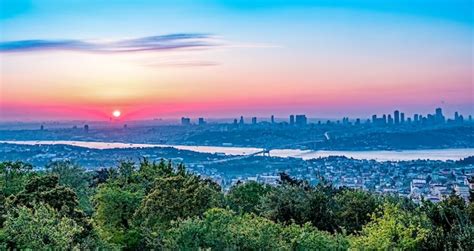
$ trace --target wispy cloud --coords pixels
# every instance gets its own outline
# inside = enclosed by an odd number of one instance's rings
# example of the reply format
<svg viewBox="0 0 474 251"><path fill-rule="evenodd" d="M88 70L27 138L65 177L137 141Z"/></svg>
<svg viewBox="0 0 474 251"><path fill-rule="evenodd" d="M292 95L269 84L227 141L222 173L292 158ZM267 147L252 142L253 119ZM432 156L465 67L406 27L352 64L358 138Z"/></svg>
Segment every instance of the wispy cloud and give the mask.
<svg viewBox="0 0 474 251"><path fill-rule="evenodd" d="M145 66L154 67L201 67L214 66L221 65L217 62L211 61L169 61L165 62L160 62L145 64Z"/></svg>
<svg viewBox="0 0 474 251"><path fill-rule="evenodd" d="M25 40L0 42L0 52L6 53L11 52L28 52L35 51L62 50L82 52L101 53L127 53L147 51L167 51L185 49L202 49L223 46L224 42L212 35L206 34L183 34L172 34L119 40L111 41L66 40Z"/></svg>

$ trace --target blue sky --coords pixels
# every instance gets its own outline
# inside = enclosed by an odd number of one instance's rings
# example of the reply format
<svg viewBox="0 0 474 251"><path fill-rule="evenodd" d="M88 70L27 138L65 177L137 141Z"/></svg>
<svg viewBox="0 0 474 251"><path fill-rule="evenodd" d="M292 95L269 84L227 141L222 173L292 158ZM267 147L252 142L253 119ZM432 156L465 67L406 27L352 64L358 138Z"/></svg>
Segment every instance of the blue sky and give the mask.
<svg viewBox="0 0 474 251"><path fill-rule="evenodd" d="M0 104L4 117L19 118L29 109L35 106L37 118L61 118L65 116L61 111L72 109L106 112L117 107L146 118L161 112L165 116L197 115L220 116L282 114L301 112L316 116L368 116L373 112L388 112L394 109L403 109L407 112L431 112L435 106L443 106L447 112L459 111L466 113L473 111L473 0L399 0L395 1L357 0L284 1L280 0L229 1L205 0L200 1L50 0L0 0L0 54L2 66L2 100ZM152 40L158 37L176 36L176 34L204 34L205 38L192 37L185 40ZM130 52L111 55L110 51L116 52L136 46L140 42L140 53ZM13 98L15 95L29 97L32 101L28 104ZM68 89L81 94L62 99ZM148 88L149 92L143 93L135 90ZM204 47L196 48L196 41ZM84 117L86 112L77 113Z"/></svg>

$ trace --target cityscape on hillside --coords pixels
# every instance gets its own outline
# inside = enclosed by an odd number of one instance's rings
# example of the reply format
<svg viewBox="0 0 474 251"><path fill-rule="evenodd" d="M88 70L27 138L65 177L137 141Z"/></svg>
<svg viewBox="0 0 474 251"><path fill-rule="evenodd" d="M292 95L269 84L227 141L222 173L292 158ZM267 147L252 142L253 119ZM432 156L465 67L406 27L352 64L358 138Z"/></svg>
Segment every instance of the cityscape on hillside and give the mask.
<svg viewBox="0 0 474 251"><path fill-rule="evenodd" d="M40 169L55 161L74 161L91 170L97 170L118 165L119 161L144 157L154 161L165 159L178 163L183 163L195 173L210 178L227 190L237 183L255 181L271 185L277 185L283 172L316 185L322 177L331 182L334 186L365 190L385 194L394 194L417 201L425 199L435 202L441 201L452 193L459 194L464 200L469 201L469 190L474 187L474 124L470 115L467 120L457 112L450 118L446 118L441 108L436 108L434 114L406 116L403 112L395 111L391 114L379 116L375 115L363 122L345 117L341 120L309 123L306 115L290 115L288 121L280 118L277 123L272 115L269 121L258 121L254 116L248 124L243 117L230 123L209 123L203 118L197 118L197 125L189 118L182 117L181 124L169 125L147 125L138 123L121 127L90 127L87 123L82 130L76 126L70 127L48 128L42 124L40 128L31 130L17 129L0 130L0 143L1 161L22 159L32 163ZM398 149L400 154L389 153L386 157L380 150ZM105 142L126 143L118 149ZM203 153L199 147L212 147ZM88 146L88 142L97 142L99 146L92 145ZM26 144L15 144L22 141L31 142ZM175 148L182 144L188 148ZM428 153L438 148L438 153ZM75 141L84 142L74 146ZM420 154L424 149L428 155ZM326 151L324 155L317 152Z"/></svg>
<svg viewBox="0 0 474 251"><path fill-rule="evenodd" d="M202 0L180 1L130 0L0 0L0 251L32 250L203 251L474 251L474 0Z"/></svg>

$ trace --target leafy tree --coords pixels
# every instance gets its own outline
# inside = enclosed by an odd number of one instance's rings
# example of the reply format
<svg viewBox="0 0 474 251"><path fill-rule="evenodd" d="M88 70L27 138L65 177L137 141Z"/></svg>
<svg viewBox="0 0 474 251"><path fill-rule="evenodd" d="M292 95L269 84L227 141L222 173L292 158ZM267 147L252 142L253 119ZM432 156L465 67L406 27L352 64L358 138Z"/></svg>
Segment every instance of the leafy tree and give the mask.
<svg viewBox="0 0 474 251"><path fill-rule="evenodd" d="M335 220L335 209L336 205L334 199L336 191L332 185L328 183L324 180L321 180L317 186L308 191L308 207L305 211L305 222L311 222L313 226L314 226L320 230L322 230L334 232L337 228Z"/></svg>
<svg viewBox="0 0 474 251"><path fill-rule="evenodd" d="M231 211L214 208L209 210L201 217L195 217L175 222L171 228L165 233L163 241L165 249L178 250L195 250L200 249L223 250L345 250L348 246L348 242L343 236L338 236L334 237L328 233L319 231L313 227L309 223L302 226L292 224L286 227L264 218L251 214L237 215Z"/></svg>
<svg viewBox="0 0 474 251"><path fill-rule="evenodd" d="M79 200L79 204L80 208L86 212L91 213L92 211L92 207L90 198L93 192L90 187L91 181L91 175L87 173L84 169L77 164L71 161L67 160L68 161L57 161L49 163L46 168L48 174L56 175L59 179L59 184L71 188L75 192Z"/></svg>
<svg viewBox="0 0 474 251"><path fill-rule="evenodd" d="M2 194L5 198L9 196L17 193L22 190L27 181L33 174L33 167L31 164L20 161L9 161L5 162L0 162L0 188Z"/></svg>
<svg viewBox="0 0 474 251"><path fill-rule="evenodd" d="M25 186L23 190L15 195L10 197L7 203L7 210L9 211L19 207L34 208L35 205L40 204L45 204L57 211L60 217L66 217L75 221L80 226L82 231L76 237L77 239L84 238L94 238L93 227L89 219L83 211L79 208L79 204L77 196L73 190L64 186L60 186L58 176L40 176L31 178Z"/></svg>
<svg viewBox="0 0 474 251"><path fill-rule="evenodd" d="M360 190L355 190L345 189L335 195L334 200L336 207L335 217L336 225L340 228L345 230L350 233L355 233L361 230L363 225L367 224L370 220L370 217L376 210L380 205L380 199L375 196L371 193Z"/></svg>
<svg viewBox="0 0 474 251"><path fill-rule="evenodd" d="M191 210L199 210L199 203L206 203L206 191L212 191L216 194L220 194L210 182L186 173L183 165L174 166L169 162L162 161L158 162L151 162L143 158L138 165L130 161L124 161L119 164L118 168L109 170L106 182L99 185L97 193L94 198L96 212L94 218L100 236L107 242L125 249L133 249L142 248L144 244L144 238L148 236L154 236L158 222L166 225L177 216L184 217L186 213L194 215ZM174 184L165 181L183 178L181 193L175 190ZM188 192L190 197L197 196L192 204L193 198L186 198ZM178 203L179 195L186 200Z"/></svg>
<svg viewBox="0 0 474 251"><path fill-rule="evenodd" d="M106 242L125 249L138 249L142 244L142 238L140 230L134 225L134 215L140 204L144 196L142 191L131 191L115 185L101 185L93 200L96 204L96 212L94 216L94 219L97 226L99 236Z"/></svg>
<svg viewBox="0 0 474 251"><path fill-rule="evenodd" d="M309 194L307 190L300 186L295 186L282 184L269 192L262 200L262 204L260 208L261 215L269 219L277 222L288 223L294 222L298 224L305 224L307 217L307 212L309 209Z"/></svg>
<svg viewBox="0 0 474 251"><path fill-rule="evenodd" d="M289 242L291 250L347 250L349 246L348 239L344 236L340 234L332 235L330 233L318 230L309 223L305 223L305 224L301 226L294 224L285 227L283 234L285 241Z"/></svg>
<svg viewBox="0 0 474 251"><path fill-rule="evenodd" d="M294 223L302 225L307 222L311 222L316 227L321 230L332 231L336 230L334 219L334 195L337 191L323 179L316 187L309 186L306 182L296 181L289 177L285 177L279 186L272 190L263 198L260 210L262 215L274 221L285 223Z"/></svg>
<svg viewBox="0 0 474 251"><path fill-rule="evenodd" d="M416 212L409 212L401 209L399 205L385 203L379 212L372 214L372 221L362 228L361 235L353 238L351 245L354 248L362 250L411 250L420 249L429 236L431 224L425 214Z"/></svg>
<svg viewBox="0 0 474 251"><path fill-rule="evenodd" d="M253 215L236 216L233 212L223 209L214 208L206 212L202 218L198 217L179 221L165 234L164 238L165 248L181 250L193 249L234 250L271 250L284 248L286 244L281 240L282 226L275 223L264 218Z"/></svg>
<svg viewBox="0 0 474 251"><path fill-rule="evenodd" d="M473 225L469 213L470 206L467 206L462 198L454 194L454 193L441 202L435 204L425 200L421 208L428 216L433 224L434 229L425 245L427 249L443 249L447 250L451 249L466 250L473 245L474 236Z"/></svg>
<svg viewBox="0 0 474 251"><path fill-rule="evenodd" d="M30 208L25 206L21 206L12 210L8 213L4 231L7 242L7 247L11 249L19 249L46 250L50 249L52 250L60 248L65 249L71 249L79 246L75 237L83 231L82 227L70 218L58 214L56 210L47 204L39 203L41 204L35 204Z"/></svg>
<svg viewBox="0 0 474 251"><path fill-rule="evenodd" d="M97 170L93 173L92 178L91 186L93 187L97 187L101 184L105 183L109 178L111 169L104 168L100 168L102 169Z"/></svg>
<svg viewBox="0 0 474 251"><path fill-rule="evenodd" d="M155 181L154 189L146 196L142 203L138 212L139 217L143 220L143 224L151 229L156 228L167 227L171 221L181 218L185 218L198 215L202 215L206 210L212 207L219 206L221 202L221 193L212 186L206 181L195 175L191 174L184 175L178 174L174 176L157 178Z"/></svg>
<svg viewBox="0 0 474 251"><path fill-rule="evenodd" d="M232 187L229 192L226 196L226 201L230 208L236 212L241 213L258 213L258 208L261 202L261 199L270 192L271 188L270 186L260 183L253 181L245 183L240 183Z"/></svg>

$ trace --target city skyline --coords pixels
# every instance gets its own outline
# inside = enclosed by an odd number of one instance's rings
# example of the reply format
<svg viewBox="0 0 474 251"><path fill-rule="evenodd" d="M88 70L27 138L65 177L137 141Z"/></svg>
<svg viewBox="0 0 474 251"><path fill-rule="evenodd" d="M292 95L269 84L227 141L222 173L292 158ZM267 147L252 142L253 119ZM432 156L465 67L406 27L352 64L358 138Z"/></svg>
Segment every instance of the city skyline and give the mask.
<svg viewBox="0 0 474 251"><path fill-rule="evenodd" d="M403 111L406 115L416 113L431 114L434 107L440 107L450 116L456 112L469 116L474 109L472 33L474 26L472 20L472 2L467 0L447 1L401 1L390 3L369 0L332 2L324 0L314 1L234 1L140 1L78 2L22 0L1 0L0 31L0 121L84 120L108 120L117 110L122 120L142 120L158 118L203 117L209 118L268 117L273 114L278 118L294 114L305 114L309 117L334 118L365 118L395 110Z"/></svg>

